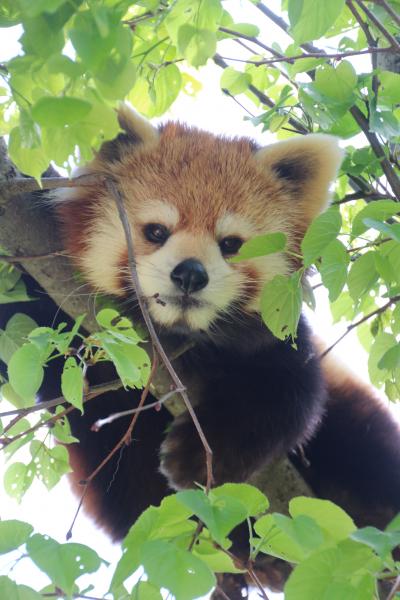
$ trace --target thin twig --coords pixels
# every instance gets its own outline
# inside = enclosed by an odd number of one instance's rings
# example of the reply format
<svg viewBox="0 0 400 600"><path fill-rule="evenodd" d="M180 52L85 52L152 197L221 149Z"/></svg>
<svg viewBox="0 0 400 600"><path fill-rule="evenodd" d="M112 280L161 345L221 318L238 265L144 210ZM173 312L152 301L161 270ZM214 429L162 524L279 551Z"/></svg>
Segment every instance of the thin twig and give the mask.
<svg viewBox="0 0 400 600"><path fill-rule="evenodd" d="M376 46L376 41L370 32L369 25L365 22L360 14L356 8L353 4L352 0L347 0L346 4L358 23L366 38L367 42L369 46Z"/></svg>
<svg viewBox="0 0 400 600"><path fill-rule="evenodd" d="M0 418L17 415L23 417L34 412L51 408L66 402L65 398L62 395L54 399L36 404L34 406L22 409L16 409L0 413ZM104 393L120 389L123 385L120 379L116 379L106 383L93 386L84 395L84 400L82 401L88 400Z"/></svg>
<svg viewBox="0 0 400 600"><path fill-rule="evenodd" d="M163 395L160 399L152 403L142 406L112 414L105 418L99 419L92 425L91 430L96 432L100 430L104 425L110 424L115 421L126 416L151 409L160 407L171 398L174 394L179 393L183 391L182 389L174 389Z"/></svg>
<svg viewBox="0 0 400 600"><path fill-rule="evenodd" d="M400 17L398 13L394 10L386 0L374 0L375 3L383 7L384 9L390 16L397 25L400 26Z"/></svg>
<svg viewBox="0 0 400 600"><path fill-rule="evenodd" d="M394 600L398 591L400 590L400 577L399 575L396 579L394 584L387 598L387 600Z"/></svg>
<svg viewBox="0 0 400 600"><path fill-rule="evenodd" d="M237 99L235 95L231 94L228 89L224 88L222 88L222 92L229 97L249 115L253 118L256 116L248 109Z"/></svg>
<svg viewBox="0 0 400 600"><path fill-rule="evenodd" d="M319 360L323 359L337 344L341 341L354 329L371 318L384 312L392 305L400 301L400 294L391 298L382 306L369 313L357 321L353 323L348 326L343 334L331 345L318 356Z"/></svg>
<svg viewBox="0 0 400 600"><path fill-rule="evenodd" d="M368 140L374 153L381 163L382 169L390 185L397 200L400 202L400 180L393 168L383 149L379 140L376 134L370 130L370 126L368 120L357 106L350 107L350 112Z"/></svg>
<svg viewBox="0 0 400 600"><path fill-rule="evenodd" d="M332 205L338 205L357 200L359 199L363 199L367 202L387 199L394 200L396 199L390 194L381 194L377 192L371 192L361 190L356 192L348 194L341 199L332 202Z"/></svg>
<svg viewBox="0 0 400 600"><path fill-rule="evenodd" d="M257 45L265 50L269 52L271 52L271 48L259 40L255 37L246 35L224 27L219 27L219 31L223 32L238 38L244 39L253 43Z"/></svg>
<svg viewBox="0 0 400 600"><path fill-rule="evenodd" d="M398 51L391 47L380 48L376 47L368 47L367 49L342 52L328 54L322 51L313 53L301 54L289 57L280 57L255 60L251 60L229 57L221 57L225 60L240 62L257 66L279 63L280 62L286 62L291 63L298 60L312 58L317 59L319 58L340 60L352 56L379 53L395 53Z"/></svg>
<svg viewBox="0 0 400 600"><path fill-rule="evenodd" d="M83 503L85 497L91 483L98 474L111 459L120 448L131 443L132 435L133 430L141 411L137 411L134 415L125 433L114 447L94 470L82 483L83 487L83 491L70 527L66 535L67 540L72 537L72 531ZM158 366L157 354L153 353L153 362L151 372L146 385L142 392L138 407L141 408L144 404L148 395L152 379L153 378Z"/></svg>
<svg viewBox="0 0 400 600"><path fill-rule="evenodd" d="M368 7L366 6L362 0L354 0L357 4L363 11L369 19L382 34L396 51L400 53L400 44L396 39L386 28Z"/></svg>
<svg viewBox="0 0 400 600"><path fill-rule="evenodd" d="M257 88L251 84L250 84L248 88L263 104L271 108L275 108L275 103L267 96ZM295 129L297 133L303 134L310 133L307 129L300 121L293 117L288 117L288 123ZM219 66L224 69L229 65L225 62L219 54L215 54L213 58L214 62Z"/></svg>
<svg viewBox="0 0 400 600"><path fill-rule="evenodd" d="M173 367L158 337L144 301L142 292L136 269L135 262L133 240L130 225L125 208L123 197L115 182L111 178L106 178L106 185L110 193L113 197L117 206L120 219L124 229L128 251L128 261L130 273L140 308L154 348L165 366L176 388L185 390L185 388ZM181 390L180 394L191 417L205 451L207 474L206 492L208 492L213 482L212 461L212 451L207 440L186 392Z"/></svg>

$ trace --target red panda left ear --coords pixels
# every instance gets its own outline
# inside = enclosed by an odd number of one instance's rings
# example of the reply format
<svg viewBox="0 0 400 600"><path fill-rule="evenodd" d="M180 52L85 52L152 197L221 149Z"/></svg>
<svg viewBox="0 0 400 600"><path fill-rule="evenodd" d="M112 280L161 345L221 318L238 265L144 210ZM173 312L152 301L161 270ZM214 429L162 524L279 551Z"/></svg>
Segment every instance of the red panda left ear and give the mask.
<svg viewBox="0 0 400 600"><path fill-rule="evenodd" d="M102 160L110 163L118 161L123 157L126 151L131 151L133 146L146 146L155 145L159 139L159 131L149 121L134 110L131 106L126 103L120 103L117 114L119 124L123 132L119 134L115 139L103 143L99 152L99 156Z"/></svg>
<svg viewBox="0 0 400 600"><path fill-rule="evenodd" d="M256 152L255 156L263 170L267 170L280 180L282 184L301 206L304 217L309 222L327 207L329 199L329 187L336 175L343 158L343 151L339 148L337 138L323 134L312 134L293 138L262 148Z"/></svg>

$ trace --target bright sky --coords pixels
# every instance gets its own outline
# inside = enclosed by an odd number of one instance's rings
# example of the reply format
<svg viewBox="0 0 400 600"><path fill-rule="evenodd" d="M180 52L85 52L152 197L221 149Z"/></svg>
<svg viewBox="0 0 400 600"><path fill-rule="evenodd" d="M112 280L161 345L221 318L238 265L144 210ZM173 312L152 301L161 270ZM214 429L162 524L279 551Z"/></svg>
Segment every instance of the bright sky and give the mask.
<svg viewBox="0 0 400 600"><path fill-rule="evenodd" d="M250 123L243 120L244 110L220 92L219 81L221 70L213 64L199 73L199 77L203 82L203 89L195 99L182 95L168 113L168 118L179 119L217 133L242 134L257 138L261 144L272 143L271 135L259 133ZM32 523L38 532L47 533L61 542L65 540L65 534L70 525L77 503L65 480L49 494L38 482L31 488L20 506L3 494L0 500L0 519L18 518ZM120 554L119 546L112 546L106 537L90 522L81 513L75 526L73 541L87 543L98 551L101 556L111 562L117 560ZM339 326L331 327L331 318L325 292L318 290L318 306L316 314L309 316L317 331L330 343L338 338L343 329ZM338 349L341 357L347 364L351 364L359 374L367 379L366 354L360 347L354 331L340 345ZM33 571L27 560L22 560L13 571L13 575L18 583L30 584L37 588L48 583L46 576L38 571ZM232 1L228 3L231 12L238 22L248 21L259 25L259 12L246 1ZM13 28L2 31L0 45L0 62L16 54L18 33ZM102 578L96 575L98 593L104 592L109 577L105 568ZM0 573L7 573L10 567L10 555L7 555L7 561L0 560ZM267 2L270 8L279 12L280 2L275 0ZM273 39L283 45L287 42L283 34ZM257 112L251 104L247 103L248 107ZM270 598L280 597L269 593Z"/></svg>

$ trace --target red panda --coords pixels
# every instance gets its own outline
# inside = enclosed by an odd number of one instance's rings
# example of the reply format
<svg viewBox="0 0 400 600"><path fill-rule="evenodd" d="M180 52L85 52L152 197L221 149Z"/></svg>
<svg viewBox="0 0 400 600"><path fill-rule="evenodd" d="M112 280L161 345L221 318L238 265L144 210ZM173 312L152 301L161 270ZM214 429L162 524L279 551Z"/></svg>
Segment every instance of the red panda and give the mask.
<svg viewBox="0 0 400 600"><path fill-rule="evenodd" d="M290 274L298 265L293 258L312 219L327 207L330 187L343 157L334 137L318 134L295 138L259 149L250 139L221 137L177 123L168 123L157 129L126 107L119 114L122 132L113 142L107 142L82 173L102 173L115 179L123 194L134 238L137 270L145 302L163 342L193 340L196 344L177 361L176 368L183 381L197 380L196 413L213 451L215 483L246 480L272 458L304 446L308 464L291 457L318 496L335 500L354 516L360 525L383 525L400 510L400 429L371 389L362 385L327 358L319 362L316 347L304 318L300 319L296 350L289 341L276 340L261 321L259 307L262 285L277 274ZM206 482L204 450L187 414L174 420L164 407L159 412L143 411L135 429L133 442L102 469L87 491L86 510L116 539L121 539L141 512L171 490ZM66 249L93 289L118 298L132 319L140 319L127 273L128 262L125 238L114 200L100 179L89 186L58 191L54 205ZM131 407L135 392L120 390L89 401L82 417L75 411L70 418L73 433L81 442L70 446L74 482L85 479L107 455L126 430L126 422L119 420L95 433L90 429L95 420ZM242 243L255 235L280 231L286 233L291 256L284 252L235 263L227 260L238 252ZM89 369L90 384L112 379L111 367Z"/></svg>

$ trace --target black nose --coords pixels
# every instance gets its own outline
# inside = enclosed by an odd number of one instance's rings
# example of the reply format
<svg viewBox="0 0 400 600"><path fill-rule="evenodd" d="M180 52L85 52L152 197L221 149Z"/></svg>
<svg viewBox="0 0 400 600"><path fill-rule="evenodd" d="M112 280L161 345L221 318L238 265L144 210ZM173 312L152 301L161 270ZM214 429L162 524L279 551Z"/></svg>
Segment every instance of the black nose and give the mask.
<svg viewBox="0 0 400 600"><path fill-rule="evenodd" d="M205 287L209 280L207 272L202 263L195 259L191 258L183 261L174 268L170 275L171 279L177 287L185 293L189 293L197 291Z"/></svg>

